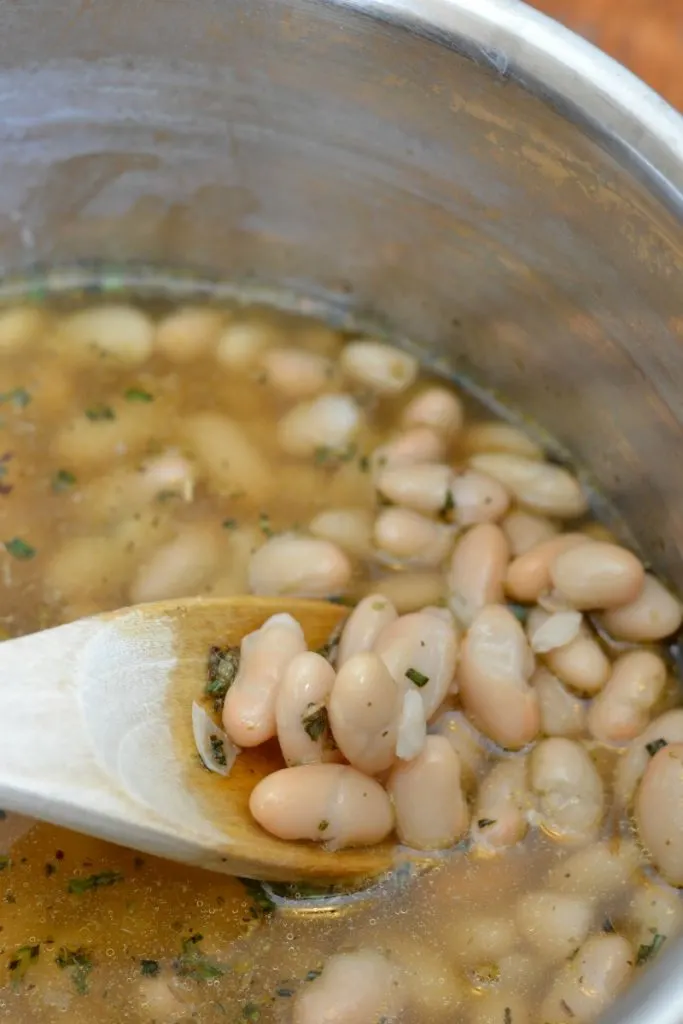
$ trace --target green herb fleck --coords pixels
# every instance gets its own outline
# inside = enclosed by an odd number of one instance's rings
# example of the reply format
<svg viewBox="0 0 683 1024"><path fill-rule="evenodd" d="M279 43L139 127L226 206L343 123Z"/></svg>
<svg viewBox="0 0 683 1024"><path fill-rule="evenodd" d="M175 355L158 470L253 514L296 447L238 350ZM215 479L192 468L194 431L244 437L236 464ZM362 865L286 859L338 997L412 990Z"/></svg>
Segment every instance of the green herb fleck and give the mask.
<svg viewBox="0 0 683 1024"><path fill-rule="evenodd" d="M52 479L52 490L56 493L61 493L68 490L76 484L76 476L68 470L59 469Z"/></svg>
<svg viewBox="0 0 683 1024"><path fill-rule="evenodd" d="M238 672L240 660L240 648L236 646L221 647L217 646L212 646L209 651L207 670L207 680L205 688L205 694L214 699L216 709L220 710L228 690L234 681Z"/></svg>
<svg viewBox="0 0 683 1024"><path fill-rule="evenodd" d="M73 948L64 946L59 949L54 961L60 969L70 969L73 983L78 994L85 995L88 991L88 978L93 969L93 964L87 951L82 947Z"/></svg>
<svg viewBox="0 0 683 1024"><path fill-rule="evenodd" d="M212 734L209 738L210 740L212 755L215 762L220 766L226 767L227 761L225 752L224 741L219 736Z"/></svg>
<svg viewBox="0 0 683 1024"><path fill-rule="evenodd" d="M155 500L160 503L165 503L174 500L182 499L182 495L179 491L171 489L163 489L155 494Z"/></svg>
<svg viewBox="0 0 683 1024"><path fill-rule="evenodd" d="M324 466L332 469L337 468L340 464L351 461L356 455L357 451L357 447L353 442L343 449L339 449L327 446L321 446L316 448L314 452L314 464L318 466Z"/></svg>
<svg viewBox="0 0 683 1024"><path fill-rule="evenodd" d="M111 886L119 882L123 881L123 875L117 872L111 871L105 871L85 877L75 877L70 880L68 886L68 892L74 894L80 895L90 890Z"/></svg>
<svg viewBox="0 0 683 1024"><path fill-rule="evenodd" d="M24 387L18 387L6 392L0 394L0 404L5 403L10 403L19 409L24 409L31 401L31 395Z"/></svg>
<svg viewBox="0 0 683 1024"><path fill-rule="evenodd" d="M513 602L508 602L507 605L508 610L514 615L521 624L525 625L529 612L529 608Z"/></svg>
<svg viewBox="0 0 683 1024"><path fill-rule="evenodd" d="M317 741L324 735L327 730L329 721L326 707L314 705L309 711L305 712L301 719L304 730L312 741Z"/></svg>
<svg viewBox="0 0 683 1024"><path fill-rule="evenodd" d="M350 608L354 608L356 604L355 600L349 597L342 595L334 595L327 598L328 603Z"/></svg>
<svg viewBox="0 0 683 1024"><path fill-rule="evenodd" d="M0 872L1 872L11 867L12 863L11 858L7 855L0 855Z"/></svg>
<svg viewBox="0 0 683 1024"><path fill-rule="evenodd" d="M257 1004L250 1002L245 1005L241 1014L240 1020L246 1022L256 1022L260 1020L261 1016L261 1012Z"/></svg>
<svg viewBox="0 0 683 1024"><path fill-rule="evenodd" d="M3 543L6 551L6 552L16 559L22 561L27 561L32 559L37 553L35 548L21 538L17 537Z"/></svg>
<svg viewBox="0 0 683 1024"><path fill-rule="evenodd" d="M452 490L448 489L446 495L444 503L439 512L439 517L445 520L448 519L455 506Z"/></svg>
<svg viewBox="0 0 683 1024"><path fill-rule="evenodd" d="M378 600L373 602L371 606L372 610L376 611L380 611L384 610L387 606L387 602L383 600L382 601Z"/></svg>
<svg viewBox="0 0 683 1024"><path fill-rule="evenodd" d="M655 932L651 944L643 944L639 947L636 960L637 965L643 964L656 956L666 939L665 935Z"/></svg>
<svg viewBox="0 0 683 1024"><path fill-rule="evenodd" d="M370 468L370 458L366 455L362 455L359 460L359 470L364 473L369 472Z"/></svg>
<svg viewBox="0 0 683 1024"><path fill-rule="evenodd" d="M496 824L496 819L483 818L478 820L477 825L479 829L483 829L492 826Z"/></svg>
<svg viewBox="0 0 683 1024"><path fill-rule="evenodd" d="M405 673L406 677L417 686L421 688L425 686L429 683L429 678L414 668L409 668Z"/></svg>
<svg viewBox="0 0 683 1024"><path fill-rule="evenodd" d="M100 403L85 409L85 416L90 420L94 422L101 421L110 421L115 419L115 414L113 409L109 406L105 404Z"/></svg>
<svg viewBox="0 0 683 1024"><path fill-rule="evenodd" d="M158 975L160 971L160 966L158 961L150 959L142 959L140 962L140 974L147 977L153 977Z"/></svg>
<svg viewBox="0 0 683 1024"><path fill-rule="evenodd" d="M653 757L664 747L668 745L668 741L663 738L659 738L646 744L645 748L648 754Z"/></svg>
<svg viewBox="0 0 683 1024"><path fill-rule="evenodd" d="M270 523L270 516L266 513L262 512L259 516L259 527L266 537L272 537L274 533Z"/></svg>
<svg viewBox="0 0 683 1024"><path fill-rule="evenodd" d="M17 984L23 979L32 963L40 956L40 944L35 945L25 945L18 948L11 957L8 963L8 969L12 975L12 980L13 984Z"/></svg>
<svg viewBox="0 0 683 1024"><path fill-rule="evenodd" d="M149 403L154 400L154 396L149 392L141 388L131 387L126 390L124 394L125 400L133 402Z"/></svg>
<svg viewBox="0 0 683 1024"><path fill-rule="evenodd" d="M504 1007L504 1020L503 1024L512 1024L512 1012L510 1007Z"/></svg>
<svg viewBox="0 0 683 1024"><path fill-rule="evenodd" d="M316 980L322 973L322 969L313 969L308 971L305 977L305 982L310 982Z"/></svg>
<svg viewBox="0 0 683 1024"><path fill-rule="evenodd" d="M295 992L295 988L283 985L276 989L276 996L284 998L288 998L293 996Z"/></svg>
<svg viewBox="0 0 683 1024"><path fill-rule="evenodd" d="M50 862L47 862L44 867L44 872L46 877L51 877L56 873L57 869L56 865Z"/></svg>
<svg viewBox="0 0 683 1024"><path fill-rule="evenodd" d="M223 521L222 525L223 529L232 530L236 528L238 524L237 519L233 518L228 518Z"/></svg>
<svg viewBox="0 0 683 1024"><path fill-rule="evenodd" d="M252 879L239 878L239 880L244 887L253 904L251 910L253 918L258 918L270 915L275 909L275 904L266 891L261 883Z"/></svg>
<svg viewBox="0 0 683 1024"><path fill-rule="evenodd" d="M203 936L197 932L182 942L182 953L174 962L174 970L178 976L189 978L199 981L211 981L224 975L224 969L205 955L198 946L203 940Z"/></svg>
<svg viewBox="0 0 683 1024"><path fill-rule="evenodd" d="M329 827L329 821L324 819L319 822L318 827L318 831L322 832L326 831Z"/></svg>

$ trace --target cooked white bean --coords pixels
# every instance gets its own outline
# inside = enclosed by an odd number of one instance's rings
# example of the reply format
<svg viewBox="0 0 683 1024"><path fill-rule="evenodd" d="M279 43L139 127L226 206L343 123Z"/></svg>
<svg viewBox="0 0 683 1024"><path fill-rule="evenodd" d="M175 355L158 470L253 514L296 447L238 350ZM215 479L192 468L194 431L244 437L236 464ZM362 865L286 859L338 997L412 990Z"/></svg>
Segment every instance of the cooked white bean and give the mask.
<svg viewBox="0 0 683 1024"><path fill-rule="evenodd" d="M164 436L167 425L153 403L148 404L123 401L114 401L91 407L83 415L75 417L58 431L52 443L52 451L59 465L71 466L80 471L102 467L111 468L122 459L140 454L152 439L159 442Z"/></svg>
<svg viewBox="0 0 683 1024"><path fill-rule="evenodd" d="M673 886L683 887L683 743L665 745L650 760L636 794L635 807L635 816L640 839L650 854L659 873Z"/></svg>
<svg viewBox="0 0 683 1024"><path fill-rule="evenodd" d="M537 891L523 894L517 905L516 920L520 934L544 960L559 961L570 957L587 939L593 923L595 909L588 898L549 891Z"/></svg>
<svg viewBox="0 0 683 1024"><path fill-rule="evenodd" d="M546 612L543 608L536 607L531 610L526 621L526 631L532 650L535 654L546 654L554 650L565 646L574 641L580 632L583 620L581 613L576 611Z"/></svg>
<svg viewBox="0 0 683 1024"><path fill-rule="evenodd" d="M541 732L546 736L562 736L572 738L586 733L586 709L582 701L566 690L561 681L545 668L541 667L532 675L531 684L538 695L541 718Z"/></svg>
<svg viewBox="0 0 683 1024"><path fill-rule="evenodd" d="M454 679L458 650L458 635L453 624L446 622L432 615L418 612L402 616L382 629L375 641L372 649L382 659L400 689L404 694L412 685L417 686L425 708L427 722L444 700Z"/></svg>
<svg viewBox="0 0 683 1024"><path fill-rule="evenodd" d="M598 842L565 857L551 868L546 879L546 884L551 890L588 897L596 903L607 901L622 893L627 885L632 882L643 860L642 854L635 841L617 838Z"/></svg>
<svg viewBox="0 0 683 1024"><path fill-rule="evenodd" d="M454 617L451 611L447 607L434 605L428 605L420 609L423 613L433 615L445 622L454 625Z"/></svg>
<svg viewBox="0 0 683 1024"><path fill-rule="evenodd" d="M234 421L218 413L207 412L188 417L183 424L184 433L190 448L209 478L209 485L221 494L229 495L238 492L244 492L253 502L260 502L268 498L275 486L270 466L257 446L251 441L242 427Z"/></svg>
<svg viewBox="0 0 683 1024"><path fill-rule="evenodd" d="M425 850L451 847L466 833L469 823L469 813L461 785L461 770L459 757L443 736L429 735L423 750L413 761L395 765L389 777L387 787L394 803L397 833L401 842L413 848Z"/></svg>
<svg viewBox="0 0 683 1024"><path fill-rule="evenodd" d="M427 728L425 708L419 693L414 689L410 689L404 693L396 743L396 755L399 760L411 761L419 755L425 747L427 736Z"/></svg>
<svg viewBox="0 0 683 1024"><path fill-rule="evenodd" d="M415 381L419 367L416 359L393 346L369 338L347 343L342 350L340 357L341 368L351 379L380 394L396 394L407 389Z"/></svg>
<svg viewBox="0 0 683 1024"><path fill-rule="evenodd" d="M506 592L512 599L526 603L536 603L541 595L550 588L551 582L550 572L552 563L560 553L574 546L587 544L585 536L579 533L570 533L557 536L542 542L516 558L509 565L505 581Z"/></svg>
<svg viewBox="0 0 683 1024"><path fill-rule="evenodd" d="M396 1020L402 1008L402 992L399 969L379 952L368 949L354 952L335 954L328 958L320 976L302 987L295 998L291 1024L364 1024L384 1020L388 1022Z"/></svg>
<svg viewBox="0 0 683 1024"><path fill-rule="evenodd" d="M453 476L452 470L448 466L436 463L421 463L413 465L403 465L384 469L378 473L376 484L380 494L392 503L423 512L436 513L447 508L450 497L450 488Z"/></svg>
<svg viewBox="0 0 683 1024"><path fill-rule="evenodd" d="M655 941L660 945L662 941L677 937L683 929L683 901L682 894L671 889L648 881L637 889L629 904L627 916L634 948L638 950L650 947ZM661 939L654 938L661 935Z"/></svg>
<svg viewBox="0 0 683 1024"><path fill-rule="evenodd" d="M528 831L527 817L531 804L527 781L527 759L518 757L497 762L482 782L477 795L472 824L472 836L475 844L484 848L496 850L514 845L522 840Z"/></svg>
<svg viewBox="0 0 683 1024"><path fill-rule="evenodd" d="M174 540L160 548L139 566L130 587L130 600L135 604L197 595L213 576L220 556L220 538L214 530L198 525L188 525L180 530Z"/></svg>
<svg viewBox="0 0 683 1024"><path fill-rule="evenodd" d="M683 609L680 603L663 585L660 581L650 574L645 574L644 584L638 596L629 604L604 612L600 618L605 629L613 638L634 642L648 642L660 640L672 635L679 629L683 620Z"/></svg>
<svg viewBox="0 0 683 1024"><path fill-rule="evenodd" d="M435 952L425 942L417 942L394 924L385 943L391 956L399 965L401 972L401 984L412 1019L436 1024L452 1020L454 1007L459 1007L465 996L464 985L453 969L447 958Z"/></svg>
<svg viewBox="0 0 683 1024"><path fill-rule="evenodd" d="M570 842L582 842L594 835L601 824L604 812L605 799L602 779L586 750L578 742L562 737L554 737L539 742L530 757L530 787L536 799L538 823L545 833L553 839Z"/></svg>
<svg viewBox="0 0 683 1024"><path fill-rule="evenodd" d="M340 594L346 589L351 579L352 567L347 557L340 548L328 541L294 534L284 534L269 539L251 558L249 566L250 592L261 595L285 595L301 597L322 598Z"/></svg>
<svg viewBox="0 0 683 1024"><path fill-rule="evenodd" d="M216 355L218 363L230 370L246 371L255 367L261 354L265 349L282 341L281 333L269 325L255 321L237 321L228 325L217 340Z"/></svg>
<svg viewBox="0 0 683 1024"><path fill-rule="evenodd" d="M483 609L473 621L462 644L458 678L463 705L482 731L501 746L513 749L521 748L534 739L540 729L540 714L537 695L527 682L534 669L533 656L528 645L523 629L513 614L503 607L494 605Z"/></svg>
<svg viewBox="0 0 683 1024"><path fill-rule="evenodd" d="M666 712L650 723L640 736L633 740L618 762L615 777L615 798L620 807L627 807L631 803L637 787L654 753L667 743L683 743L683 707Z"/></svg>
<svg viewBox="0 0 683 1024"><path fill-rule="evenodd" d="M595 738L604 742L623 743L638 736L647 725L650 713L663 691L667 677L666 666L660 657L649 651L632 651L624 654L615 661L612 674L602 692L595 697L588 714L588 728Z"/></svg>
<svg viewBox="0 0 683 1024"><path fill-rule="evenodd" d="M477 965L488 962L496 962L513 951L519 942L515 922L509 917L505 917L490 913L461 915L455 922L449 922L450 926L444 937L450 955L467 965Z"/></svg>
<svg viewBox="0 0 683 1024"><path fill-rule="evenodd" d="M275 711L278 741L287 766L340 760L338 752L331 740L327 723L327 702L335 682L335 672L327 660L317 653L306 651L294 656L286 667L276 694Z"/></svg>
<svg viewBox="0 0 683 1024"><path fill-rule="evenodd" d="M440 573L414 572L396 572L391 575L371 581L369 585L374 593L391 601L398 612L403 614L420 610L426 606L445 602L445 578Z"/></svg>
<svg viewBox="0 0 683 1024"><path fill-rule="evenodd" d="M255 524L233 528L227 532L226 543L221 563L222 570L206 589L207 596L222 597L242 595L248 592L249 587L248 576L248 567L251 556L264 542L263 532Z"/></svg>
<svg viewBox="0 0 683 1024"><path fill-rule="evenodd" d="M122 556L121 546L105 536L82 536L68 538L56 550L49 560L44 570L43 585L47 599L51 602L105 602L110 594L124 584L130 573L130 562Z"/></svg>
<svg viewBox="0 0 683 1024"><path fill-rule="evenodd" d="M324 356L292 347L277 347L268 349L261 353L259 362L265 373L268 384L287 399L304 399L316 395L328 387L334 376L334 363Z"/></svg>
<svg viewBox="0 0 683 1024"><path fill-rule="evenodd" d="M544 453L542 448L520 429L500 421L485 421L478 423L473 423L464 430L460 442L465 453L469 455L475 455L481 453L503 453L520 456L527 459L544 460Z"/></svg>
<svg viewBox="0 0 683 1024"><path fill-rule="evenodd" d="M347 765L321 764L282 769L263 778L252 791L249 804L253 817L267 831L281 839L292 841L305 839L327 843L331 849L376 844L386 838L394 826L394 815L389 797L379 783Z"/></svg>
<svg viewBox="0 0 683 1024"><path fill-rule="evenodd" d="M464 417L464 411L460 399L451 390L436 386L428 388L417 395L405 406L402 415L402 424L406 427L424 426L433 429L448 439L454 437L461 429Z"/></svg>
<svg viewBox="0 0 683 1024"><path fill-rule="evenodd" d="M607 681L612 671L611 662L585 622L581 626L577 637L565 646L548 651L543 657L550 670L566 685L584 695L591 696L600 691Z"/></svg>
<svg viewBox="0 0 683 1024"><path fill-rule="evenodd" d="M450 492L453 505L453 517L459 526L465 527L481 523L498 522L507 512L510 502L509 494L503 486L494 478L470 469L467 469L454 475L450 487Z"/></svg>
<svg viewBox="0 0 683 1024"><path fill-rule="evenodd" d="M471 528L457 541L451 560L448 574L449 606L460 623L466 627L470 625L481 610L487 606L497 604L503 600L503 582L508 564L509 552L507 541L502 530L493 524L482 524Z"/></svg>
<svg viewBox="0 0 683 1024"><path fill-rule="evenodd" d="M507 537L513 558L517 558L543 542L551 539L558 534L559 530L556 524L546 517L523 511L511 511L501 522L501 526Z"/></svg>
<svg viewBox="0 0 683 1024"><path fill-rule="evenodd" d="M466 718L462 712L456 711L446 711L438 716L430 728L430 732L444 736L449 742L460 758L462 783L465 790L469 792L473 791L485 764L488 756L482 737Z"/></svg>
<svg viewBox="0 0 683 1024"><path fill-rule="evenodd" d="M299 403L281 418L276 428L276 436L281 449L288 455L299 457L309 457L321 450L329 450L333 452L344 452L356 437L362 425L361 409L353 398L346 394L326 394L307 402Z"/></svg>
<svg viewBox="0 0 683 1024"><path fill-rule="evenodd" d="M63 318L56 330L55 343L63 353L66 360L81 363L93 362L105 357L113 362L133 367L144 363L152 353L155 332L153 324L147 315L138 309L122 305L104 305L79 311Z"/></svg>
<svg viewBox="0 0 683 1024"><path fill-rule="evenodd" d="M187 306L179 308L162 319L156 329L155 348L174 363L184 364L200 358L214 349L224 322L224 315L215 310L202 307Z"/></svg>
<svg viewBox="0 0 683 1024"><path fill-rule="evenodd" d="M350 554L361 557L369 556L372 543L373 520L371 512L367 509L358 507L330 508L319 513L310 521L308 529L313 536L332 542Z"/></svg>
<svg viewBox="0 0 683 1024"><path fill-rule="evenodd" d="M468 1018L470 1024L530 1024L531 1014L528 1004L519 994L512 990L500 992L489 992L483 995L473 1003L472 1010Z"/></svg>
<svg viewBox="0 0 683 1024"><path fill-rule="evenodd" d="M602 934L590 937L582 946L575 957L564 967L554 982L541 1007L540 1019L557 1024L589 1024L612 1002L625 986L634 969L634 953L627 939L615 934Z"/></svg>
<svg viewBox="0 0 683 1024"><path fill-rule="evenodd" d="M298 622L288 615L274 615L258 629L244 637L241 643L239 668L235 679L227 693L223 709L223 725L230 738L240 747L254 747L274 737L277 733L276 712L276 697L284 674L292 658L307 651L303 632Z"/></svg>
<svg viewBox="0 0 683 1024"><path fill-rule="evenodd" d="M401 561L426 567L435 567L441 564L447 557L453 544L454 532L452 528L411 510L393 507L382 510L375 521L374 530L374 543L379 550Z"/></svg>
<svg viewBox="0 0 683 1024"><path fill-rule="evenodd" d="M376 654L365 652L349 657L339 669L328 702L329 721L335 741L344 756L353 766L369 775L375 775L392 766L396 758L396 747L404 693L397 685L383 662Z"/></svg>
<svg viewBox="0 0 683 1024"><path fill-rule="evenodd" d="M383 628L398 619L398 612L390 600L381 594L373 593L363 598L353 610L344 625L338 647L336 662L338 669L353 656L372 650L376 640Z"/></svg>
<svg viewBox="0 0 683 1024"><path fill-rule="evenodd" d="M447 447L442 436L435 431L427 427L416 427L402 433L374 450L370 459L374 477L387 468L424 463L437 463L445 458Z"/></svg>
<svg viewBox="0 0 683 1024"><path fill-rule="evenodd" d="M472 456L468 461L472 467L495 478L508 489L522 506L549 516L563 518L573 518L586 512L588 506L586 498L576 478L562 467L517 455L504 453L486 453Z"/></svg>
<svg viewBox="0 0 683 1024"><path fill-rule="evenodd" d="M616 608L634 601L643 587L644 571L642 564L631 552L617 545L592 540L588 540L585 544L572 547L556 556L550 567L551 582L559 597L575 608L582 610Z"/></svg>
<svg viewBox="0 0 683 1024"><path fill-rule="evenodd" d="M38 341L48 327L49 321L45 311L27 306L16 306L0 310L0 356L11 356L30 346Z"/></svg>

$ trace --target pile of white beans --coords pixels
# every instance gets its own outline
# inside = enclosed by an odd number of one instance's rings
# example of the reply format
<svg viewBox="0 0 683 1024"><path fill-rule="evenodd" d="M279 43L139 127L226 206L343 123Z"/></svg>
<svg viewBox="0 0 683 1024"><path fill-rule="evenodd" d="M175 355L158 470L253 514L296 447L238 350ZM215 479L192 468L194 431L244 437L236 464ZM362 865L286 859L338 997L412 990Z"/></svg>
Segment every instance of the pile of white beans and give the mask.
<svg viewBox="0 0 683 1024"><path fill-rule="evenodd" d="M320 975L301 987L282 1020L312 1024L333 1017L340 1024L446 1021L460 1010L471 1024L582 1024L595 1018L639 967L683 927L683 711L665 645L681 628L681 604L638 559L588 516L585 493L572 472L547 460L541 447L515 426L472 415L452 386L423 374L412 355L369 337L346 338L322 324L215 306L183 306L155 315L136 305L110 303L68 312L19 306L0 313L2 447L3 579L0 618L9 635L119 605L192 595L253 594L341 599L354 605L332 654L309 652L298 622L278 615L243 640L239 670L222 707L225 734L243 753L277 736L285 765L256 786L249 806L260 825L283 840L321 842L331 849L391 840L420 851L456 849L422 890L424 911L454 899L470 900L452 939L436 928L443 951L405 949L400 934L337 942ZM485 901L530 850L557 861L521 886L503 915ZM13 558L11 539L20 538L35 550L32 558ZM498 881L476 892L477 872L488 865ZM455 864L467 865L460 894L453 897ZM604 931L602 917L615 907L614 930Z"/></svg>

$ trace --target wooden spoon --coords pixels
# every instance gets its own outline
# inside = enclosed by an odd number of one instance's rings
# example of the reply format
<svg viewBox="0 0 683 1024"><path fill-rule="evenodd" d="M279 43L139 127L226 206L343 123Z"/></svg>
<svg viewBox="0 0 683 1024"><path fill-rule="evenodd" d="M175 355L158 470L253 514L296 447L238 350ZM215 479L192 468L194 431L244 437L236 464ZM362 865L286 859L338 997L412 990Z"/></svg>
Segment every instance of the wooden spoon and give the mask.
<svg viewBox="0 0 683 1024"><path fill-rule="evenodd" d="M337 605L314 601L243 597L219 599L189 599L149 604L100 615L0 644L0 806L145 852L222 872L260 879L326 881L375 876L392 867L392 844L329 853L313 843L285 843L265 833L251 818L248 807L249 794L260 778L283 765L276 743L240 754L228 778L209 773L200 765L191 727L191 705L202 697L210 645L234 645L275 613L289 611L301 624L310 648L321 646L347 613Z"/></svg>

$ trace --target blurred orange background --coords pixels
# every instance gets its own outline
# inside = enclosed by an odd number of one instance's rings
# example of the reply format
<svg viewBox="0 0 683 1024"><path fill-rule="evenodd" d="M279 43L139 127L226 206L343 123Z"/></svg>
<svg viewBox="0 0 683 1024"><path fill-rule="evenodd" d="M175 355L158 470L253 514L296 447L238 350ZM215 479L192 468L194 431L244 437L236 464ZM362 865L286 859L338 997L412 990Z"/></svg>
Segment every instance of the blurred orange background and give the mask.
<svg viewBox="0 0 683 1024"><path fill-rule="evenodd" d="M683 111L683 0L527 0L535 7L581 34L629 68L667 99L674 106Z"/></svg>

